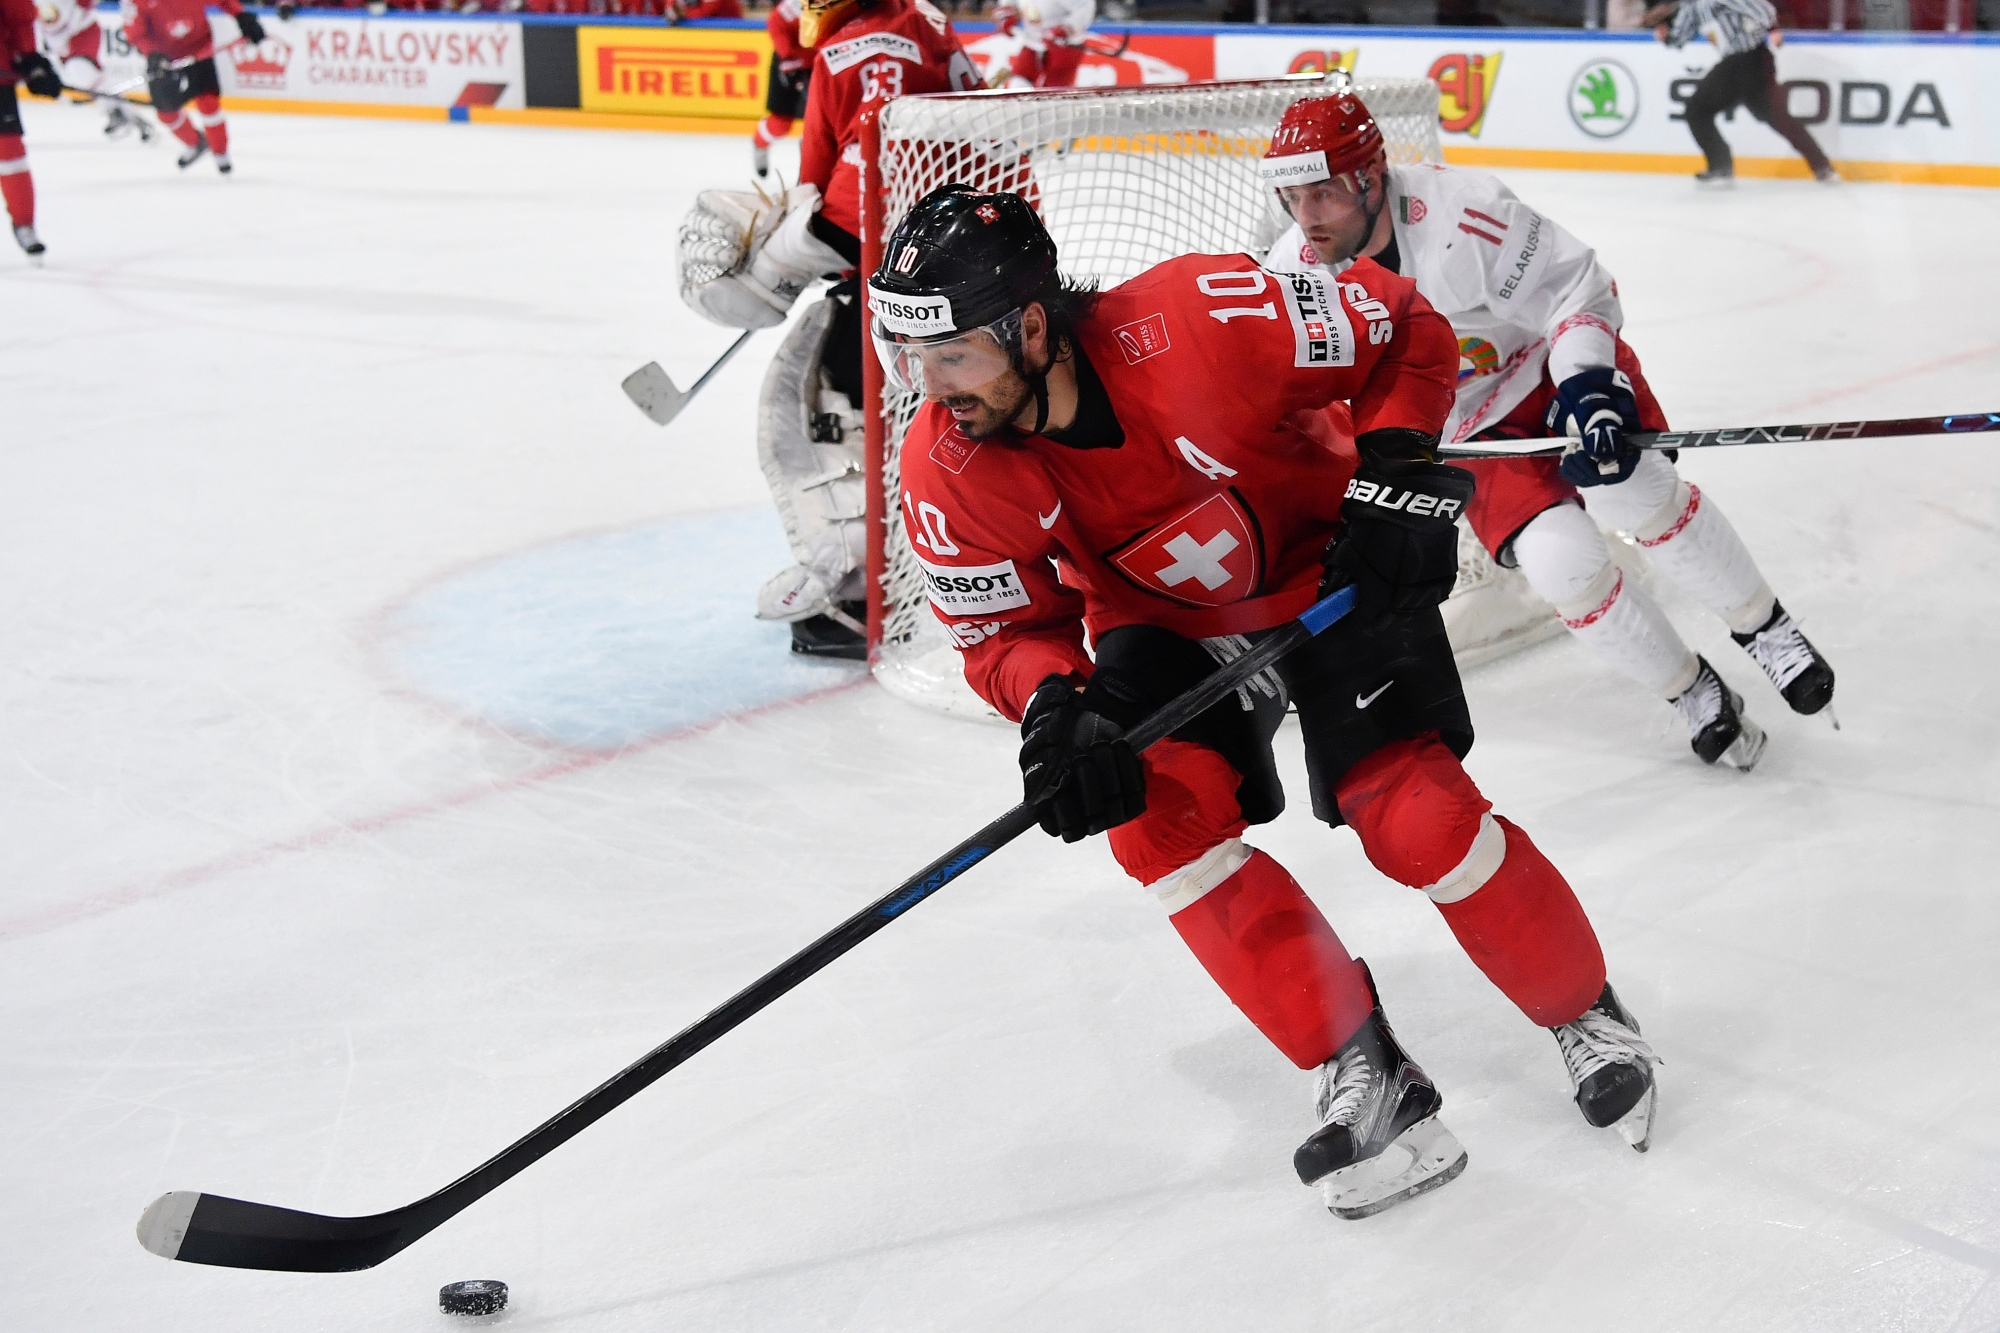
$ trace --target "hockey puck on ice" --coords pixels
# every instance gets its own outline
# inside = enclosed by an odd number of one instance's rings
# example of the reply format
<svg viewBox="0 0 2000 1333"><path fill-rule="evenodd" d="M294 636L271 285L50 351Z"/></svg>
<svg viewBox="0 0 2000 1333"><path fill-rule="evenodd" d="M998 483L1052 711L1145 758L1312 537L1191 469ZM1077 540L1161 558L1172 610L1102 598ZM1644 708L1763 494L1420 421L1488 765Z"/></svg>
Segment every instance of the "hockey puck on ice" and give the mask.
<svg viewBox="0 0 2000 1333"><path fill-rule="evenodd" d="M439 1295L439 1308L446 1313L464 1315L485 1315L497 1313L505 1309L508 1297L508 1286L500 1280L467 1280L448 1284L441 1289Z"/></svg>

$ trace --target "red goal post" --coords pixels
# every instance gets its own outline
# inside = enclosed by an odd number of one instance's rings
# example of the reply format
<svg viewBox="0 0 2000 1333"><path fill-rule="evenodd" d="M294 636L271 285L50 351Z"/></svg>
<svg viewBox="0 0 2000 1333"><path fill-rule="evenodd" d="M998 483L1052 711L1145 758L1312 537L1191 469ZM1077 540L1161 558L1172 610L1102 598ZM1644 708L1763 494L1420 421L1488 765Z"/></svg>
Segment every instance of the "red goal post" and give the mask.
<svg viewBox="0 0 2000 1333"><path fill-rule="evenodd" d="M862 120L862 273L875 271L884 240L907 209L932 189L951 182L1020 193L1035 205L1057 243L1063 272L1111 286L1167 259L1189 253L1263 253L1288 224L1256 166L1284 109L1300 98L1350 88L1364 99L1382 129L1392 162L1440 161L1436 84L1425 78L1354 80L1336 71L1270 79L915 96L892 101ZM917 401L886 394L880 365L864 344L868 549L867 586L871 669L886 688L911 702L961 716L997 716L964 685L951 635L930 611L898 511L899 449ZM1500 570L1462 533L1460 586L1446 612L1462 662L1493 656L1552 631L1557 623L1514 572Z"/></svg>

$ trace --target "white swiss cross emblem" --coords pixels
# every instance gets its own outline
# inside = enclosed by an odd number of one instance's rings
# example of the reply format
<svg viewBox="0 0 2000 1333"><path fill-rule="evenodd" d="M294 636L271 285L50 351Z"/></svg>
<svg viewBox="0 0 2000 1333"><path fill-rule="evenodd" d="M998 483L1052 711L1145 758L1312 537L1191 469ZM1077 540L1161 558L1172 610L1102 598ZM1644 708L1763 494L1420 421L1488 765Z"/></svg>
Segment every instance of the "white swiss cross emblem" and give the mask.
<svg viewBox="0 0 2000 1333"><path fill-rule="evenodd" d="M1234 603L1254 594L1260 578L1260 557L1255 527L1233 496L1217 494L1188 512L1151 530L1109 557L1113 565L1143 589L1193 606L1212 607Z"/></svg>

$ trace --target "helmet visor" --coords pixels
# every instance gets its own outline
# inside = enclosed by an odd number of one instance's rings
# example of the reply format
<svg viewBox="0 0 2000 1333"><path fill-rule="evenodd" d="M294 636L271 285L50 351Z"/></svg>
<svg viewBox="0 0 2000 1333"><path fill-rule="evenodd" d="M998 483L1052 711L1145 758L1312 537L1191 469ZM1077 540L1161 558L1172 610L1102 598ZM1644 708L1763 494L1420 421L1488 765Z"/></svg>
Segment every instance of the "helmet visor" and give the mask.
<svg viewBox="0 0 2000 1333"><path fill-rule="evenodd" d="M988 383L1014 367L1021 349L1022 311L1016 310L986 326L919 339L903 337L891 332L878 317L871 324L871 337L889 387L900 392L936 397L968 392Z"/></svg>

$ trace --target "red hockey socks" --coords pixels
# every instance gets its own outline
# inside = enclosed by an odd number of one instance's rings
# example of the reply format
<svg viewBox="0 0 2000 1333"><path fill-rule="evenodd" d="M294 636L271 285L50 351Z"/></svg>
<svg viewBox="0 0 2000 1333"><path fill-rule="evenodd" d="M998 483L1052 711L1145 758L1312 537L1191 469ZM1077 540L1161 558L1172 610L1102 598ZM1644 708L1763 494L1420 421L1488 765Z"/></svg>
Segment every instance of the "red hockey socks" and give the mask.
<svg viewBox="0 0 2000 1333"><path fill-rule="evenodd" d="M160 123L191 149L200 143L200 135L184 108L160 117Z"/></svg>
<svg viewBox="0 0 2000 1333"><path fill-rule="evenodd" d="M14 226L31 226L34 221L34 190L22 136L0 134L0 197L4 197L7 212Z"/></svg>
<svg viewBox="0 0 2000 1333"><path fill-rule="evenodd" d="M1269 856L1233 838L1151 888L1169 910L1172 924L1215 982L1264 1035L1301 1069L1313 1069L1332 1056L1362 1024L1375 1004L1363 969L1349 954L1321 913L1284 868Z"/></svg>
<svg viewBox="0 0 2000 1333"><path fill-rule="evenodd" d="M1497 817L1450 750L1433 736L1392 743L1353 766L1340 782L1338 796L1343 816L1359 835L1369 859L1385 874L1430 896L1474 964L1536 1024L1555 1027L1574 1020L1597 999L1604 985L1605 969L1599 942L1570 886L1520 829Z"/></svg>
<svg viewBox="0 0 2000 1333"><path fill-rule="evenodd" d="M202 131L208 140L211 152L220 157L228 153L228 128L221 112L220 99L214 95L203 95L196 99L195 104L201 124Z"/></svg>
<svg viewBox="0 0 2000 1333"><path fill-rule="evenodd" d="M789 134L793 121L789 118L767 115L758 122L753 133L753 142L755 147L768 149L773 143Z"/></svg>
<svg viewBox="0 0 2000 1333"><path fill-rule="evenodd" d="M1537 1025L1552 1028L1575 1020L1599 998L1607 973L1599 943L1582 907L1564 878L1520 829L1503 818L1494 821L1504 834L1504 859L1482 886L1460 901L1438 904L1438 909L1474 964Z"/></svg>

